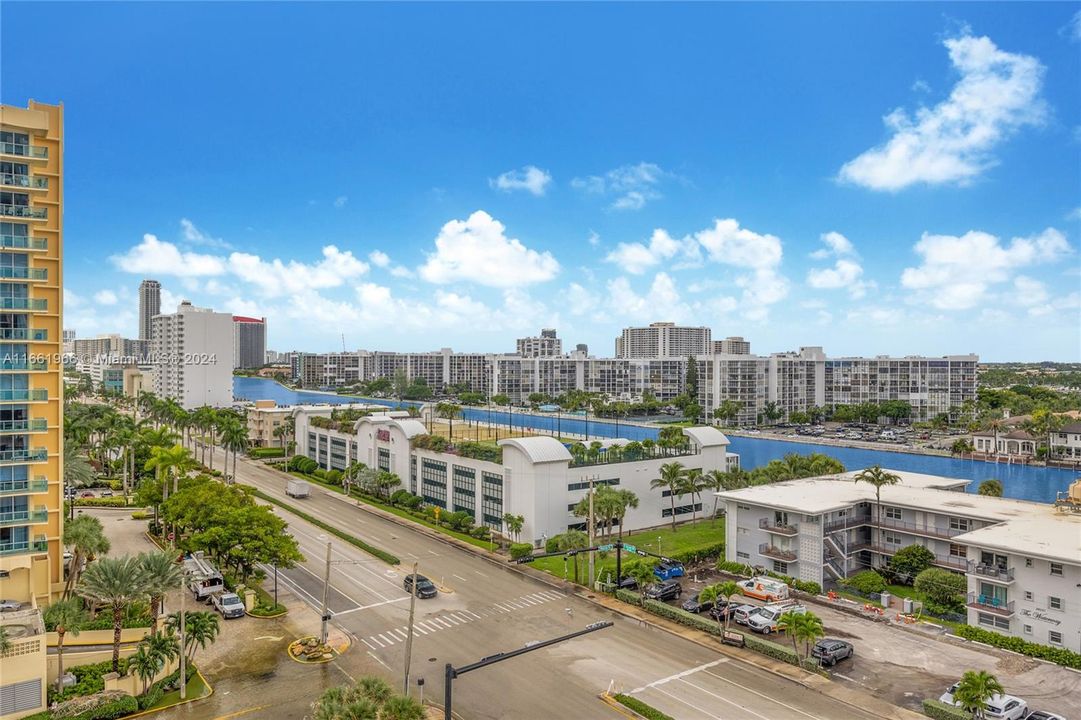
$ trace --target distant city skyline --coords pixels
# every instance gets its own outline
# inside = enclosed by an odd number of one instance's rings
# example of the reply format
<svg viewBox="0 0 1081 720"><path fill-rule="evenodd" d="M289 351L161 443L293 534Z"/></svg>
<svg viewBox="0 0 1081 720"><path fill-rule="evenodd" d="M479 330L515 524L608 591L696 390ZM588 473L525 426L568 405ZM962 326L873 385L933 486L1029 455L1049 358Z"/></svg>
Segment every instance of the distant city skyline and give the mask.
<svg viewBox="0 0 1081 720"><path fill-rule="evenodd" d="M555 327L567 348L586 342L593 354L610 355L621 328L661 321L710 326L715 337L744 336L760 354L819 344L835 355L978 354L986 361L1081 361L1081 205L1081 15L1074 4L565 5L181 5L5 5L2 102L24 106L29 98L65 104L66 323L83 337L111 331L138 338L138 285L144 277L161 281L161 311L173 312L181 299L236 315L267 318L267 347L277 350L332 351L345 348L513 352L516 339ZM41 55L31 36L6 29L44 23L55 32L55 52ZM301 23L320 26L326 37L294 32Z"/></svg>

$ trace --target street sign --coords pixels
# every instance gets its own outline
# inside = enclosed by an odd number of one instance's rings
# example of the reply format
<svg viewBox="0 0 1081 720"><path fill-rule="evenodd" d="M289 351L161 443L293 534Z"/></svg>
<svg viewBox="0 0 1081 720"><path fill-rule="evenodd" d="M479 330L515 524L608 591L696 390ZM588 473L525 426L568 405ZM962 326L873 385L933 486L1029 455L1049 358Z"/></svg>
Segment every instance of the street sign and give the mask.
<svg viewBox="0 0 1081 720"><path fill-rule="evenodd" d="M637 550L636 546L627 543L623 543L623 548L625 551L632 552L637 552Z"/></svg>
<svg viewBox="0 0 1081 720"><path fill-rule="evenodd" d="M598 551L609 551L613 549L614 545L612 544L605 544L597 547Z"/></svg>

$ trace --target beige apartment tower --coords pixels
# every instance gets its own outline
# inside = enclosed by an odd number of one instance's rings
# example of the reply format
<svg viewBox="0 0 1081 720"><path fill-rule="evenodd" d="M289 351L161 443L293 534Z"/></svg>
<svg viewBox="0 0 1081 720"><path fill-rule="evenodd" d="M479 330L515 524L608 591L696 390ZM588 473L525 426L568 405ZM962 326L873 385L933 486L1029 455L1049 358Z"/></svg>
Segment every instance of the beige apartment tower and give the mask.
<svg viewBox="0 0 1081 720"><path fill-rule="evenodd" d="M0 658L0 714L4 718L17 718L39 711L45 703L45 639L39 610L62 590L63 474L62 285L63 151L63 107L30 101L27 108L0 105L0 598L21 602L21 608L0 617L12 645Z"/></svg>

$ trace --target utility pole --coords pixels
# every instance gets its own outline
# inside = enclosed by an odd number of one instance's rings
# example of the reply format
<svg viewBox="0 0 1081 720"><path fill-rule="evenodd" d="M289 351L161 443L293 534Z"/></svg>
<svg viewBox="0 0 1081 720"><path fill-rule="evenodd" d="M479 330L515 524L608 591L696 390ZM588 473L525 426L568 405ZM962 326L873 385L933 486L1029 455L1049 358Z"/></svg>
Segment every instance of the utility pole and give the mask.
<svg viewBox="0 0 1081 720"><path fill-rule="evenodd" d="M409 679L411 659L411 653L414 634L414 622L415 604L417 592L417 584L418 562L413 563L409 614L408 631L405 652L403 695L409 696Z"/></svg>
<svg viewBox="0 0 1081 720"><path fill-rule="evenodd" d="M595 525L594 516L594 482L595 476L590 476L589 481L589 507L588 530L588 538L589 546L593 548L594 542L594 529ZM588 587L591 592L594 587L595 556L593 550L589 552L588 573Z"/></svg>
<svg viewBox="0 0 1081 720"><path fill-rule="evenodd" d="M328 640L328 623L329 619L328 608L328 597L331 563L331 555L332 545L328 539L326 546L326 561L324 583L322 598L321 627L321 645L326 645Z"/></svg>

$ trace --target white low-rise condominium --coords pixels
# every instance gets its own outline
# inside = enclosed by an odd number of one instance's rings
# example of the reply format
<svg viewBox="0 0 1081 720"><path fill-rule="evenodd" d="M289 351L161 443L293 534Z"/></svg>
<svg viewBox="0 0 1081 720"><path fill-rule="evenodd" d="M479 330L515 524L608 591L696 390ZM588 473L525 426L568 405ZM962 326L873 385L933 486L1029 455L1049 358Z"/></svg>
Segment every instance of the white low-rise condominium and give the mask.
<svg viewBox="0 0 1081 720"><path fill-rule="evenodd" d="M659 477L662 464L675 462L707 472L738 467L738 456L727 452L728 439L715 428L697 427L683 429L689 444L685 451L643 460L578 464L564 444L550 436L531 436L498 440L502 459L492 462L413 446L413 439L429 432L421 420L398 417L393 412L369 415L347 425L347 429L318 427L311 422L312 417L330 417L330 406L299 406L294 409L297 453L315 460L322 468L343 470L354 462L399 475L403 488L422 497L425 503L453 511L466 511L473 515L475 523L503 532L503 514L521 515L525 522L519 540L542 546L545 539L572 529L585 529L585 522L571 511L587 494L592 479L594 487L606 485L635 492L640 505L628 511L623 524L624 532L670 524L674 503L677 520L690 520L693 513L712 512L713 498L685 495L672 500L668 493L649 488L651 481ZM627 440L605 439L603 445L627 444Z"/></svg>
<svg viewBox="0 0 1081 720"><path fill-rule="evenodd" d="M922 545L933 554L932 565L966 575L968 583L966 601L968 623L1031 641L1081 651L1081 516L1081 484L1077 484L1077 503L1043 504L963 492L969 481L890 470L901 479L898 484L882 487L880 506L872 485L854 481L855 473L791 481L717 493L726 505L726 559L826 585L868 568L884 566L897 551L909 545Z"/></svg>

